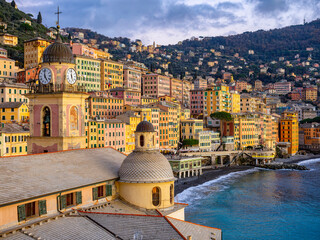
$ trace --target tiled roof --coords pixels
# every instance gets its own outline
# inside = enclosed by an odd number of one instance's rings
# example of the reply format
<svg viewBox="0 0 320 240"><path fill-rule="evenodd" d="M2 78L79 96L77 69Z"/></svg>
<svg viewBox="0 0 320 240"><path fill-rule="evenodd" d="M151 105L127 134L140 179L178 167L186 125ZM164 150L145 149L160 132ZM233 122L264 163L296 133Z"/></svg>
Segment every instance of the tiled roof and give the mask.
<svg viewBox="0 0 320 240"><path fill-rule="evenodd" d="M166 218L175 226L178 231L182 233L185 237L192 236L192 239L197 240L204 240L221 239L221 230L219 229L204 226L192 223L169 217Z"/></svg>
<svg viewBox="0 0 320 240"><path fill-rule="evenodd" d="M20 102L3 102L5 103L0 103L0 109L5 108L18 108L24 103Z"/></svg>
<svg viewBox="0 0 320 240"><path fill-rule="evenodd" d="M125 155L111 148L97 148L95 149L84 149L67 151L52 153L39 154L14 157L1 158L0 163L0 205L9 203L38 196L57 192L113 179L118 178L118 172L121 164L125 157Z"/></svg>
<svg viewBox="0 0 320 240"><path fill-rule="evenodd" d="M153 151L135 151L129 154L127 158L123 162L119 171L120 181L129 182L163 182L174 181L174 177L173 174L172 169L168 161L157 149Z"/></svg>
<svg viewBox="0 0 320 240"><path fill-rule="evenodd" d="M8 240L34 240L34 238L30 237L25 234L20 232L17 232L11 235L8 235L8 237L5 237L1 239Z"/></svg>
<svg viewBox="0 0 320 240"><path fill-rule="evenodd" d="M55 220L48 223L44 223L43 225L37 225L32 228L28 228L23 231L27 234L31 234L32 237L36 239L57 240L71 240L75 239L80 240L102 240L100 239L107 240L112 240L117 239L106 230L88 219L84 217L78 216L71 217L66 217Z"/></svg>
<svg viewBox="0 0 320 240"><path fill-rule="evenodd" d="M143 236L143 239L162 240L168 240L173 239L177 240L184 239L168 222L164 217L160 216L145 216L135 215L107 214L85 213L85 215L102 226L109 229L118 236L122 239L133 239L134 235L139 234Z"/></svg>
<svg viewBox="0 0 320 240"><path fill-rule="evenodd" d="M22 125L22 126L16 123L7 123L2 125L1 124L0 131L2 133L25 133L29 132L29 125L27 124Z"/></svg>

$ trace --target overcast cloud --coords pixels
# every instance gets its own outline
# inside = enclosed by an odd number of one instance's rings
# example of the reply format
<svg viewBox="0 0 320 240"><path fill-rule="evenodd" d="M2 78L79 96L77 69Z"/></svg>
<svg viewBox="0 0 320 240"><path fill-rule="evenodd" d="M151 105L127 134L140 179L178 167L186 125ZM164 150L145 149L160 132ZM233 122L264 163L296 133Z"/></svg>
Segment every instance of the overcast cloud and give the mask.
<svg viewBox="0 0 320 240"><path fill-rule="evenodd" d="M62 13L60 20L61 27L72 27L89 28L110 37L127 37L133 40L140 39L146 44L150 44L154 41L159 44L173 44L193 36L211 36L226 35L262 29L267 30L295 24L302 24L305 17L307 22L319 18L320 0L85 0L16 0L19 9L32 14L36 17L40 10L44 24L49 27L54 25L56 20L55 14L58 4Z"/></svg>

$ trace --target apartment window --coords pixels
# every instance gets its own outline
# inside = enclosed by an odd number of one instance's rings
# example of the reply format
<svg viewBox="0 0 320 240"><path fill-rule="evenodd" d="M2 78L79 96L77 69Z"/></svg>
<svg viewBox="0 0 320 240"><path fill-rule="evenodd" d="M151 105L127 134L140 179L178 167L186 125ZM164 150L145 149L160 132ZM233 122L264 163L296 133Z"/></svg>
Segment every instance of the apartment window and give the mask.
<svg viewBox="0 0 320 240"><path fill-rule="evenodd" d="M68 208L73 206L78 205L82 203L82 192L80 191L71 193L63 195L62 195L58 198L60 198L60 210L63 209Z"/></svg>
<svg viewBox="0 0 320 240"><path fill-rule="evenodd" d="M37 217L42 215L47 214L46 201L47 200L39 200L41 201L36 201L21 205L20 204L17 208L18 216L18 220L19 222L30 219L30 218Z"/></svg>
<svg viewBox="0 0 320 240"><path fill-rule="evenodd" d="M99 187L92 188L92 196L93 200L95 200L106 197L111 196L112 196L112 185L106 184L108 185L97 186Z"/></svg>

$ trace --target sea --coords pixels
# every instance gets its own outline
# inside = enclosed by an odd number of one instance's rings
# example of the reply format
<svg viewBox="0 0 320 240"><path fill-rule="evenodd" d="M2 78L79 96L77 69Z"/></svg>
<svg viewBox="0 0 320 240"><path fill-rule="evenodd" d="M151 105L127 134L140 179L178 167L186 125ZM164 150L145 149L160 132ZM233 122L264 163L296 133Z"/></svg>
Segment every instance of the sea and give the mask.
<svg viewBox="0 0 320 240"><path fill-rule="evenodd" d="M311 169L306 171L290 170L268 170L255 168L244 171L231 173L197 186L188 188L176 196L176 201L190 204L185 210L185 220L204 225L222 229L222 240L320 240L320 159L307 160L297 163L303 165Z"/></svg>

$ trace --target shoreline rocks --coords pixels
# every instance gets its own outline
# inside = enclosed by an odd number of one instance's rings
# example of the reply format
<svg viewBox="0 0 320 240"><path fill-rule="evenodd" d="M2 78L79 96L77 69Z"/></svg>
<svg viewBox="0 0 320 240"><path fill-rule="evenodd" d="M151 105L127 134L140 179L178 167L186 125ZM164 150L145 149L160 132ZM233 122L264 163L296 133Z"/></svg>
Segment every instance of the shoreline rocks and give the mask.
<svg viewBox="0 0 320 240"><path fill-rule="evenodd" d="M264 164L254 165L257 167L269 169L273 170L284 169L301 170L310 170L306 167L301 165L293 164L289 164L283 163L281 164Z"/></svg>

